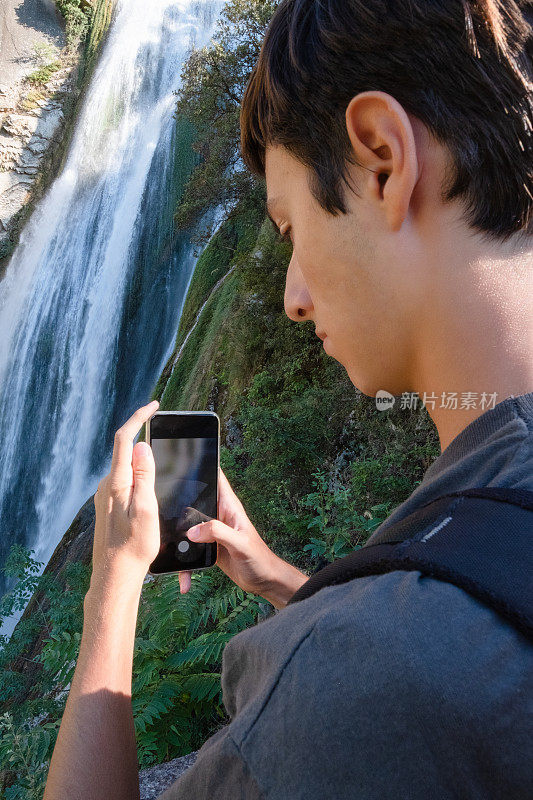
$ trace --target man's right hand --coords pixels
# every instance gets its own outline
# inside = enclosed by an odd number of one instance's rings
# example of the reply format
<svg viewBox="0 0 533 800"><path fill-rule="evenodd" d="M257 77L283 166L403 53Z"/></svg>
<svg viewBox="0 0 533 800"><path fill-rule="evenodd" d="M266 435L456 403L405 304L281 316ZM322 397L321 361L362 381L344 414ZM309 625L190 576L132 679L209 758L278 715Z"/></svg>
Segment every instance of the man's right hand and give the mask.
<svg viewBox="0 0 533 800"><path fill-rule="evenodd" d="M204 522L188 531L187 536L194 530L198 530L198 536L190 536L192 542L217 542L217 565L242 589L265 598L277 608L283 608L294 593L308 579L307 575L277 556L265 543L249 519L242 504L234 492L221 468L218 483L218 519ZM191 571L179 571L180 593L186 593L191 587Z"/></svg>

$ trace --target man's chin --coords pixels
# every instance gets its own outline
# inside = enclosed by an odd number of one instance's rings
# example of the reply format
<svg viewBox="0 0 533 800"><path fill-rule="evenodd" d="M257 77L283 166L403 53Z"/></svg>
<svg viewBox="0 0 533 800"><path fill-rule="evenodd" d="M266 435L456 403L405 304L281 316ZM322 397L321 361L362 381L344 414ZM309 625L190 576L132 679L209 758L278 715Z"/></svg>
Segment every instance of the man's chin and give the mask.
<svg viewBox="0 0 533 800"><path fill-rule="evenodd" d="M374 399L384 392L394 396L400 396L403 390L398 390L389 379L383 378L379 378L375 376L362 375L361 372L351 367L345 367L349 378L356 389L362 394L370 399Z"/></svg>

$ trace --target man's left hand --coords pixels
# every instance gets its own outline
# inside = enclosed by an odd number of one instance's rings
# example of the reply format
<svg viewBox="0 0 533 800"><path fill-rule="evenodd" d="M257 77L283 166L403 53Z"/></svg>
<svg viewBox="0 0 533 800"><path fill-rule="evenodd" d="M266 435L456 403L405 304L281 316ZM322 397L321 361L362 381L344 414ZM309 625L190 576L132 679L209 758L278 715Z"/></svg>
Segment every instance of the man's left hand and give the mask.
<svg viewBox="0 0 533 800"><path fill-rule="evenodd" d="M151 447L146 442L137 442L133 447L133 441L142 426L159 408L158 400L138 409L115 434L113 455L110 473L101 480L94 498L96 517L93 551L93 572L92 583L109 576L144 579L150 565L159 552L160 544L159 512L155 489L155 463Z"/></svg>

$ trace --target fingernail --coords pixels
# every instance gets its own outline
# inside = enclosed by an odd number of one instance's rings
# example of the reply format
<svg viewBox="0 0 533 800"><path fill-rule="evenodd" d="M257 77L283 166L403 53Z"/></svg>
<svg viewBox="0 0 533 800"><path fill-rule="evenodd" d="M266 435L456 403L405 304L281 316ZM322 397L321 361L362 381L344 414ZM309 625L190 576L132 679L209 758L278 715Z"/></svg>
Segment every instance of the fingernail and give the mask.
<svg viewBox="0 0 533 800"><path fill-rule="evenodd" d="M138 450L141 457L149 457L151 454L151 448L149 444L143 441L138 443L137 444L137 450Z"/></svg>
<svg viewBox="0 0 533 800"><path fill-rule="evenodd" d="M198 525L190 528L187 532L187 536L194 539L199 537L200 535L199 527Z"/></svg>

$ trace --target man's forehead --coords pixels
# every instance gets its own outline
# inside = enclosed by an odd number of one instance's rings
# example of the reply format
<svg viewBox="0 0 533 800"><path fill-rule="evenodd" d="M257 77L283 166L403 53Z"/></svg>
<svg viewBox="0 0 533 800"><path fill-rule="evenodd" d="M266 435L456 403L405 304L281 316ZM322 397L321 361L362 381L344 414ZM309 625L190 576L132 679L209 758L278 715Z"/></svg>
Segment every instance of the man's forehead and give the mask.
<svg viewBox="0 0 533 800"><path fill-rule="evenodd" d="M267 209L269 213L285 211L287 204L292 202L294 194L305 190L308 185L308 178L306 167L295 158L282 145L269 145L266 149L265 174L267 194Z"/></svg>
<svg viewBox="0 0 533 800"><path fill-rule="evenodd" d="M267 198L266 202L267 212L271 215L276 212L281 204L283 192L283 183L285 170L283 168L283 160L280 160L277 147L268 146L266 149L265 175L265 179L267 194Z"/></svg>
<svg viewBox="0 0 533 800"><path fill-rule="evenodd" d="M265 149L265 175L267 182L267 186L270 182L276 189L276 194L278 193L276 184L279 185L279 181L284 181L287 175L292 173L302 167L299 163L284 146L268 144Z"/></svg>

